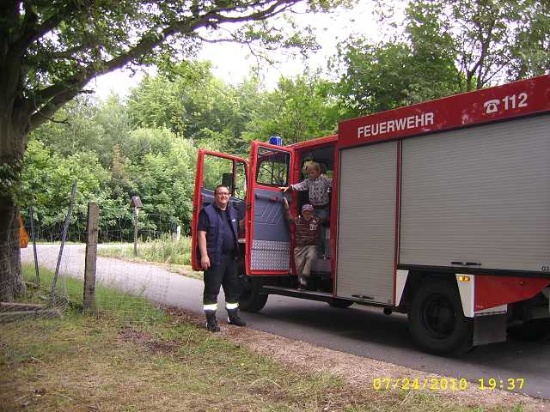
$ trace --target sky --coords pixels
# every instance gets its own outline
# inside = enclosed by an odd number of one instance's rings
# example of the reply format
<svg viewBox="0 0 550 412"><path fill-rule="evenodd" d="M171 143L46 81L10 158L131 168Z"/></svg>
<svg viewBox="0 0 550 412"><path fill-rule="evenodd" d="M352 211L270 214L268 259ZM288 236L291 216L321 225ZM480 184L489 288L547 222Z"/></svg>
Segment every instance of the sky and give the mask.
<svg viewBox="0 0 550 412"><path fill-rule="evenodd" d="M317 40L321 47L318 52L308 54L307 61L300 59L288 59L281 55L277 56L281 62L272 67L262 66L261 75L267 88L274 88L280 76L294 77L302 73L306 64L313 69L318 68L325 69L327 59L335 54L337 44L352 35L362 35L373 41L379 40L380 29L372 12L371 1L367 0L358 0L358 4L351 10L338 9L329 14L301 14L295 18L301 24L308 24L314 27ZM237 84L249 75L251 69L257 63L245 47L235 44L206 44L198 56L198 60L208 60L212 62L212 71L214 76L230 84ZM102 76L91 81L88 87L94 89L98 98L104 99L113 92L122 97L126 96L131 88L137 85L144 75L144 71L139 71L134 75L128 71L116 71Z"/></svg>

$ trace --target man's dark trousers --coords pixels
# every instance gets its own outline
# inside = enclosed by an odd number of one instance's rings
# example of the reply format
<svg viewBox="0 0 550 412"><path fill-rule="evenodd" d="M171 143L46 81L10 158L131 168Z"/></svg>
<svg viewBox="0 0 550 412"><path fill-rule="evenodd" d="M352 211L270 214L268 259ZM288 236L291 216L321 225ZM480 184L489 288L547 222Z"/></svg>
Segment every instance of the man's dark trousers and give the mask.
<svg viewBox="0 0 550 412"><path fill-rule="evenodd" d="M221 287L223 286L225 297L225 301L229 303L237 303L240 293L240 286L237 274L237 267L235 258L233 254L222 254L220 258L220 264L211 266L208 270L204 272L204 286L203 305L209 305L216 304L218 295Z"/></svg>

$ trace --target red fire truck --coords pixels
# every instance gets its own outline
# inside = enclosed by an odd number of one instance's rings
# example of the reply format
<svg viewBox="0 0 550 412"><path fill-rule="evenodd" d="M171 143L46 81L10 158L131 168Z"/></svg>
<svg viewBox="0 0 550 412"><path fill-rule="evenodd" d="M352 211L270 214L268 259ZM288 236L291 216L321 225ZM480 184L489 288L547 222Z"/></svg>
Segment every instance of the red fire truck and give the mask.
<svg viewBox="0 0 550 412"><path fill-rule="evenodd" d="M257 141L251 142L250 160L204 150L199 151L194 201L193 228L193 251L196 246L196 226L200 209L213 200L213 189L223 183L231 189L231 202L245 217L245 230L241 241L243 292L239 305L243 311L260 311L271 294L323 301L335 307L345 308L353 304L378 306L387 314L399 312L408 314L411 337L424 351L444 355L461 353L477 345L504 341L510 332L527 337L541 337L550 330L550 77L546 75L497 87L458 95L340 122L338 134L286 146ZM307 201L307 192L281 192L279 188L304 179L303 166L313 159L333 181L330 208L330 222L324 230L326 247L314 263L308 290L299 290L293 263L293 238L283 215L282 198L287 196L294 216ZM193 268L200 271L200 265L193 252Z"/></svg>

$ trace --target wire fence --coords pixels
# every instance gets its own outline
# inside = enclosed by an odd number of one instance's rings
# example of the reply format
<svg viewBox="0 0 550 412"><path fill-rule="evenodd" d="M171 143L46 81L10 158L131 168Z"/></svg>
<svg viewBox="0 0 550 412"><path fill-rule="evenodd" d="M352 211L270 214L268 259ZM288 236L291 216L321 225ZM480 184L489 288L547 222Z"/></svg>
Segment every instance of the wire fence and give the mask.
<svg viewBox="0 0 550 412"><path fill-rule="evenodd" d="M173 276L178 276L170 265L188 265L190 242L188 237L182 235L182 228L175 225L171 219L164 219L159 215L139 215L134 229L112 229L105 233L100 229L97 237L99 253L108 256L123 256L134 260L141 257L166 264L164 266L152 265L142 261L132 261L109 258L93 258L98 286L95 301L97 311L104 313L116 307L118 312L122 303L126 305L137 297L145 297L150 300L160 302L177 302L178 296L168 297L172 291ZM86 229L71 230L70 209L63 225L56 225L60 233L54 234L51 224L45 227L32 219L26 221L24 226L29 234L30 241L24 248L14 236L7 247L13 252L0 259L1 270L16 272L19 266L15 263L19 258L27 291L25 297L18 299L17 303L3 301L0 308L0 328L8 321L48 318L62 315L69 305L82 305L87 245L81 241L86 239ZM126 295L125 300L109 298L110 292L106 289L115 289ZM68 233L77 234L73 239ZM180 274L185 270L177 269ZM128 309L132 312L131 303Z"/></svg>
<svg viewBox="0 0 550 412"><path fill-rule="evenodd" d="M189 229L179 222L174 222L172 218L162 214L161 213L140 213L137 221L138 229L138 237L141 242L149 240L159 239L169 233L175 235L183 236L189 234ZM135 223L133 218L121 217L107 221L100 214L99 231L99 243L110 243L114 242L123 243L130 243L134 241ZM29 209L25 214L24 225L30 236L32 230L31 225L33 221L35 225L35 239L39 242L60 242L62 237L64 222L46 223L33 219ZM82 216L77 219L73 218L68 229L67 237L67 241L81 243L85 242L86 234L85 216Z"/></svg>

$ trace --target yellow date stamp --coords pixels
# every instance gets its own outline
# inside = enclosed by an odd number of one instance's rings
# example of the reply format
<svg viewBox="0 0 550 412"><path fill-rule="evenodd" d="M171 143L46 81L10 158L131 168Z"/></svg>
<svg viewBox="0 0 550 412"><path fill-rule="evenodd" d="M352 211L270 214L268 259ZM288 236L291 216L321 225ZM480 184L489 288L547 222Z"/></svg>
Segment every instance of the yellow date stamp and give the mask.
<svg viewBox="0 0 550 412"><path fill-rule="evenodd" d="M373 389L377 391L385 391L394 389L398 389L406 391L415 390L446 391L444 390L460 391L467 390L470 383L467 379L463 378L458 379L447 377L397 377L375 377L372 382Z"/></svg>
<svg viewBox="0 0 550 412"><path fill-rule="evenodd" d="M470 381L465 378L441 377L375 377L372 381L372 386L375 391L384 391L396 389L407 391L417 390L440 391L464 391L469 389L490 390L506 390L511 391L524 389L525 379L517 377L513 378L489 377L480 378L476 380Z"/></svg>

